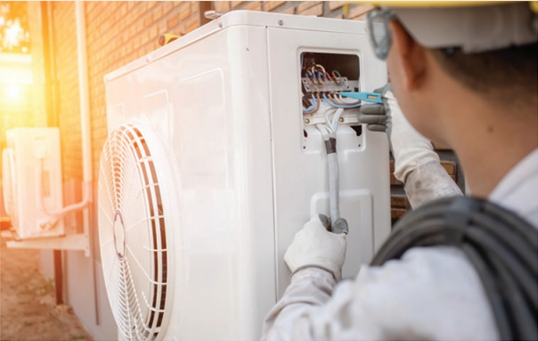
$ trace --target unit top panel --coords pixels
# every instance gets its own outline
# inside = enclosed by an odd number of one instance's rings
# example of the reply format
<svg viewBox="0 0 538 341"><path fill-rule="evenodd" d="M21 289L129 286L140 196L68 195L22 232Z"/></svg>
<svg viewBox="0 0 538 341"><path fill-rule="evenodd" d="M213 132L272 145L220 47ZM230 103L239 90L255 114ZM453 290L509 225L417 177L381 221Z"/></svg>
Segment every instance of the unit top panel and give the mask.
<svg viewBox="0 0 538 341"><path fill-rule="evenodd" d="M228 13L217 19L176 40L171 43L156 50L116 70L111 72L104 77L105 83L122 76L179 50L221 30L235 26L270 27L277 27L285 29L314 31L353 34L366 34L366 27L365 22L348 20L325 18L320 18L311 16L291 15L287 14L247 11L234 11Z"/></svg>

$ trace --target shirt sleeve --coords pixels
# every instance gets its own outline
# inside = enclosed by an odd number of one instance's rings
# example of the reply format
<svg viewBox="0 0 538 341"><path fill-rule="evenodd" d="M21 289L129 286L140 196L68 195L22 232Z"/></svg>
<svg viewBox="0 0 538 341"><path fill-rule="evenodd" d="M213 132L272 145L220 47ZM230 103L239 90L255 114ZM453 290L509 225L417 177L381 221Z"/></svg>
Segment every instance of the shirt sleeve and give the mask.
<svg viewBox="0 0 538 341"><path fill-rule="evenodd" d="M292 282L281 299L268 315L263 330L263 340L389 340L495 340L499 338L494 319L480 281L472 266L461 251L448 247L412 248L400 260L390 261L381 267L363 266L355 280L342 281L337 286L330 274L320 269L305 269L293 276Z"/></svg>
<svg viewBox="0 0 538 341"><path fill-rule="evenodd" d="M414 210L424 203L427 202L449 196L463 195L461 190L438 161L431 161L417 167L413 172L408 175L404 187L410 203Z"/></svg>

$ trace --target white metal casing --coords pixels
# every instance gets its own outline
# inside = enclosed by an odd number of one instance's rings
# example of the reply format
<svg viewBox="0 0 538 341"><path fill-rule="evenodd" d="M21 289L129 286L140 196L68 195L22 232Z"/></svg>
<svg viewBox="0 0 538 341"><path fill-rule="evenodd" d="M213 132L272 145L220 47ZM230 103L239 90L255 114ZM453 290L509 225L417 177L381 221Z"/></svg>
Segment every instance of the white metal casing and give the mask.
<svg viewBox="0 0 538 341"><path fill-rule="evenodd" d="M290 273L282 258L295 233L316 213L328 213L328 184L323 141L318 131L304 125L301 111L300 56L302 52L324 52L359 55L360 61L360 89L369 92L387 82L385 64L377 60L370 48L364 22L360 22L253 12L237 11L225 15L190 34L107 75L105 81L109 133L121 124L133 124L149 132L163 157L155 161L158 175L171 203L167 216L168 249L172 252L169 288L171 302L166 303L165 329L158 339L175 340L259 340L263 318L283 293L290 280ZM343 278L355 277L361 264L368 262L390 232L388 143L385 135L364 130L359 138L350 127L342 125L338 130L338 147L340 170L341 215L349 221L350 229ZM102 253L104 270L113 262ZM107 219L100 214L100 225L107 225ZM129 244L128 232L124 243Z"/></svg>
<svg viewBox="0 0 538 341"><path fill-rule="evenodd" d="M58 128L16 128L6 131L7 147L3 152L4 184L4 198L6 202L6 210L11 217L12 225L17 233L17 238L24 239L59 236L64 234L64 225L62 219L48 215L45 211L54 211L62 208L63 203L61 169L60 141Z"/></svg>

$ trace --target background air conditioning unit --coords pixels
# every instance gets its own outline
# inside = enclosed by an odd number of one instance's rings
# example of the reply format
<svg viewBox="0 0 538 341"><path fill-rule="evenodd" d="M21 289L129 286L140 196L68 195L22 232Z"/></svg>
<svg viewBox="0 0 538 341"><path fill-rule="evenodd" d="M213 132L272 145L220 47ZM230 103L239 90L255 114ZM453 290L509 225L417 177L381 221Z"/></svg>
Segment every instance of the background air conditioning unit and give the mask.
<svg viewBox="0 0 538 341"><path fill-rule="evenodd" d="M371 52L364 22L358 22L276 14L238 11L227 14L190 34L105 76L109 136L102 152L99 179L99 227L102 267L110 303L122 340L253 340L260 338L263 318L283 293L291 278L282 258L295 233L314 215L320 212L329 215L329 190L327 159L323 137L317 127L323 117L303 113L305 87L325 87L325 76L309 68L321 64L333 80L333 89L370 91L386 83L386 66ZM340 213L349 223L348 247L343 277L353 278L361 265L368 262L390 232L389 179L389 151L385 134L370 132L357 123L357 109L342 110L336 133L340 183Z"/></svg>
<svg viewBox="0 0 538 341"><path fill-rule="evenodd" d="M24 239L59 236L64 234L64 224L62 219L47 214L46 212L61 209L63 204L62 190L59 128L14 128L6 132L7 146L3 151L3 181L4 203L7 214L11 217L12 225L20 239Z"/></svg>

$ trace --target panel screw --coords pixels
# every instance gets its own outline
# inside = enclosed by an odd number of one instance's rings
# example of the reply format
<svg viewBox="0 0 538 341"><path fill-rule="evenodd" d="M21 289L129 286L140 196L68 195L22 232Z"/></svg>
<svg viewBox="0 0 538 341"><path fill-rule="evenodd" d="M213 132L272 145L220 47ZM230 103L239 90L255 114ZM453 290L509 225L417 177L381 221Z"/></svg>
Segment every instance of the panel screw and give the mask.
<svg viewBox="0 0 538 341"><path fill-rule="evenodd" d="M278 23L281 27L283 24L283 20L278 20Z"/></svg>
<svg viewBox="0 0 538 341"><path fill-rule="evenodd" d="M342 118L339 118L339 122L342 123L344 122L344 118L340 117Z"/></svg>
<svg viewBox="0 0 538 341"><path fill-rule="evenodd" d="M307 118L306 120L305 118L305 123L308 124L310 124L310 120Z"/></svg>

